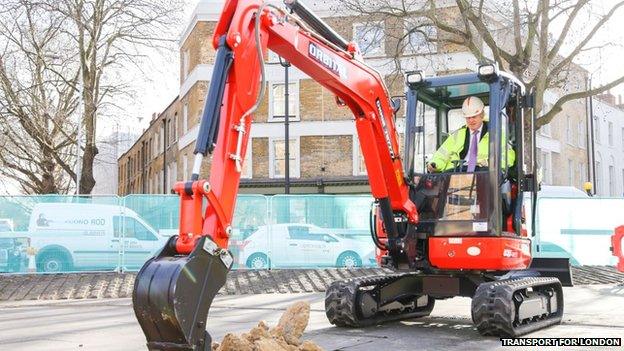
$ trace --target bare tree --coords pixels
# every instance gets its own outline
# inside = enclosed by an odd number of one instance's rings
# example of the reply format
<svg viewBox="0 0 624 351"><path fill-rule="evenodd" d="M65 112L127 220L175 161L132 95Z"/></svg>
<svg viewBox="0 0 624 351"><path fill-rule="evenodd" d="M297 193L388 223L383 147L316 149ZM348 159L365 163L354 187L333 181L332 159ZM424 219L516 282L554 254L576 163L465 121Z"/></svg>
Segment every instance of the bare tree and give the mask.
<svg viewBox="0 0 624 351"><path fill-rule="evenodd" d="M584 0L539 0L535 1L463 0L446 1L436 0L343 0L340 6L365 18L382 19L403 24L404 30L395 31L396 39L395 54L398 71L402 70L400 56L415 35L439 47L464 47L482 62L495 62L521 79L528 89L535 89L536 105L538 113L537 127L550 123L566 102L601 93L624 82L624 76L615 78L597 88L588 89L583 81L577 82L582 70L574 64L583 56L599 48L617 43L596 41L596 34L605 29L608 22L613 21L624 5L620 0L607 2ZM548 111L542 111L544 93L549 89L557 89L563 93Z"/></svg>
<svg viewBox="0 0 624 351"><path fill-rule="evenodd" d="M19 1L6 8L0 15L0 36L2 43L0 61L0 175L11 180L20 187L22 192L28 194L66 193L70 186L70 181L75 176L73 169L76 129L70 118L75 110L77 96L71 86L67 85L60 75L70 77L76 73L67 67L73 61L71 56L63 60L57 60L55 55L62 46L63 40L68 38L64 35L64 19L60 16L52 16L25 1Z"/></svg>
<svg viewBox="0 0 624 351"><path fill-rule="evenodd" d="M142 69L150 52L157 53L153 49L171 50L175 37L174 29L179 21L184 1L180 0L48 0L48 7L52 12L59 13L72 23L71 44L77 52L79 67L79 82L81 87L83 107L81 123L84 127L85 135L84 153L82 159L79 194L89 194L95 185L93 174L93 163L98 151L96 145L96 121L106 113L118 107L115 100L130 93L131 82L113 78L111 73L126 69Z"/></svg>
<svg viewBox="0 0 624 351"><path fill-rule="evenodd" d="M29 193L48 192L67 192L72 185L79 182L79 194L89 194L94 187L93 164L98 151L96 145L97 124L111 118L124 116L124 110L119 101L131 101L136 83L131 80L138 75L125 72L139 72L145 77L149 77L150 55L173 52L180 18L185 0L15 0L4 5L0 23L0 44L4 49L0 66L2 118L6 120L2 127L4 135L0 142L12 144L11 151L1 152L3 165L12 169L8 176L19 181L22 190ZM79 180L72 162L76 162L78 151L82 151ZM81 150L73 146L77 139ZM32 183L43 183L31 189ZM34 141L39 149L32 147ZM85 134L80 139L77 134Z"/></svg>

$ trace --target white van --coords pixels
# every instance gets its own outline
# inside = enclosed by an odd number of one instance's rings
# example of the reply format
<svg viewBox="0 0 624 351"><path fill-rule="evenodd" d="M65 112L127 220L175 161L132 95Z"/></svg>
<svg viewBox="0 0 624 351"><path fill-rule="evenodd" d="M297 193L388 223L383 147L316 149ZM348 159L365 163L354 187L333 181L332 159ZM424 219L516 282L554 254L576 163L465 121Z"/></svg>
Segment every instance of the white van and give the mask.
<svg viewBox="0 0 624 351"><path fill-rule="evenodd" d="M275 267L344 267L349 268L376 265L373 240L358 240L334 234L335 230L321 228L312 224L290 223L259 226L255 232L242 241L242 248L239 258L239 263L253 269L261 269L268 268L270 263Z"/></svg>
<svg viewBox="0 0 624 351"><path fill-rule="evenodd" d="M164 245L168 238L159 234L135 212L122 206L112 205L69 203L41 203L34 206L30 217L28 235L31 239L31 244L37 251L36 261L38 270L44 272L55 272L90 269L113 269L122 266L128 269L140 268L146 260L152 256ZM120 257L123 252L123 263Z"/></svg>

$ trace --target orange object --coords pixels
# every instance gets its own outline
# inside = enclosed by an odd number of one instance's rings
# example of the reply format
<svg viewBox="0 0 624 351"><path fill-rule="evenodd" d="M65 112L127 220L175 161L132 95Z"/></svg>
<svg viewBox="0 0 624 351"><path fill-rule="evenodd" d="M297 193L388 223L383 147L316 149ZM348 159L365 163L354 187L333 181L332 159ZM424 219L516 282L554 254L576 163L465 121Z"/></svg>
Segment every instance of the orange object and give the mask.
<svg viewBox="0 0 624 351"><path fill-rule="evenodd" d="M624 240L624 225L615 228L614 234L611 239L612 243L612 252L614 256L618 257L619 261L616 267L620 272L624 272L624 254L622 244Z"/></svg>
<svg viewBox="0 0 624 351"><path fill-rule="evenodd" d="M531 244L529 239L516 237L429 237L429 258L432 266L442 269L500 270L514 270L525 269L529 267L531 260Z"/></svg>

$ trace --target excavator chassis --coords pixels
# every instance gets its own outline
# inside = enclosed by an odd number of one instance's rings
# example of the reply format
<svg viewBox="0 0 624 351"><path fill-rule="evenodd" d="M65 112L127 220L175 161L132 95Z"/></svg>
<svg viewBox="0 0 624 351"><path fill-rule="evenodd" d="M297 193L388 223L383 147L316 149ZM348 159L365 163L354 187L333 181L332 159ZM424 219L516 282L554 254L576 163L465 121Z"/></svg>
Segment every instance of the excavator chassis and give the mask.
<svg viewBox="0 0 624 351"><path fill-rule="evenodd" d="M325 305L328 321L339 327L364 327L388 322L428 316L434 307L435 300L457 296L472 297L472 319L481 335L494 335L504 337L516 337L551 325L560 324L563 313L563 291L558 278L538 277L485 281L483 276L475 275L439 275L419 273L403 273L375 276L361 277L332 283L326 292Z"/></svg>

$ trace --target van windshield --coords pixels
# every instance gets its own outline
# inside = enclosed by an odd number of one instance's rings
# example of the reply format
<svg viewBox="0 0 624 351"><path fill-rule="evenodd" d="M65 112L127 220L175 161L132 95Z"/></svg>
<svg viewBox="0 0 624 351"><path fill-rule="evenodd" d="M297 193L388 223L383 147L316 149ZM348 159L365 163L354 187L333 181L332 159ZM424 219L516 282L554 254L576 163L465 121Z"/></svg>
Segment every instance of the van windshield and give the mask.
<svg viewBox="0 0 624 351"><path fill-rule="evenodd" d="M135 238L139 240L154 241L158 240L155 235L147 228L141 223L134 218L128 217L114 216L113 220L114 226L114 236L116 237ZM123 225L122 224L121 218L124 218Z"/></svg>

